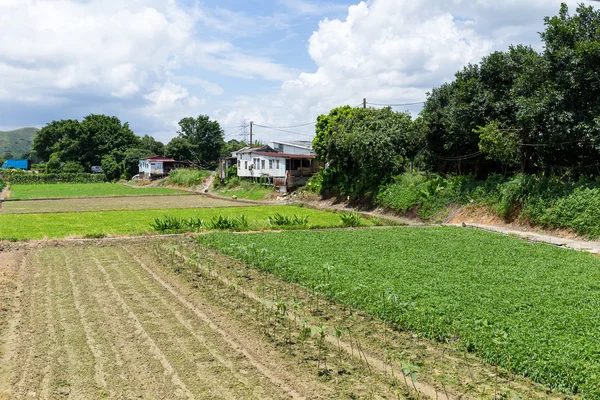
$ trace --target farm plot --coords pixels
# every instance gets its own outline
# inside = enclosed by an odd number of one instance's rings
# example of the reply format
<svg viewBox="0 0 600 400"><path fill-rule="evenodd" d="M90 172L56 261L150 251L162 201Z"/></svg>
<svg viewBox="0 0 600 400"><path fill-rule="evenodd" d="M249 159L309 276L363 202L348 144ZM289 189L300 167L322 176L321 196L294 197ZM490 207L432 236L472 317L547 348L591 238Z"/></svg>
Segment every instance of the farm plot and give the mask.
<svg viewBox="0 0 600 400"><path fill-rule="evenodd" d="M158 209L229 207L249 206L245 203L222 199L218 199L200 195L169 195L167 196L136 196L105 198L101 199L93 198L68 198L57 200L34 200L10 201L3 203L0 213L9 214L40 213L53 213L97 211L141 210Z"/></svg>
<svg viewBox="0 0 600 400"><path fill-rule="evenodd" d="M382 376L369 372L367 366L349 357L336 359L332 348L329 362L335 362L336 374L322 368L318 374L312 359L325 350L318 336L304 339L303 346L312 358L306 359L281 347L277 341L262 333L262 327L244 317L250 299L215 279L200 279L192 286L173 272L175 263L166 268L161 260L160 242L113 242L109 244L55 244L50 247L31 247L22 261L11 263L15 284L0 287L10 300L7 313L1 314L0 342L7 343L0 350L0 398L49 398L98 399L105 398L206 399L398 398ZM275 329L275 337L283 339L286 334Z"/></svg>
<svg viewBox="0 0 600 400"><path fill-rule="evenodd" d="M154 220L167 216L181 220L210 221L214 218L227 218L231 219L244 217L248 225L246 229L250 230L273 229L268 220L269 216L279 214L291 217L296 216L309 218L305 228L330 227L340 226L340 215L329 212L291 206L281 206L265 206L209 208L114 211L45 214L0 214L0 240L21 240L50 238L122 236L139 235L158 233L150 227Z"/></svg>
<svg viewBox="0 0 600 400"><path fill-rule="evenodd" d="M86 183L82 184L76 183L58 183L56 184L33 184L11 185L10 195L6 200L42 199L80 197L130 196L154 195L185 194L189 192L164 188L136 188L122 184L106 183Z"/></svg>
<svg viewBox="0 0 600 400"><path fill-rule="evenodd" d="M394 228L373 230L315 232L306 231L241 235L211 234L198 237L200 243L306 287L315 295L324 295L382 318L390 324L439 341L450 342L492 364L500 365L512 373L520 374L564 393L582 395L590 399L600 399L600 341L598 335L600 331L600 260L591 255L545 245L528 243L512 238L489 233L457 228L425 228L419 229Z"/></svg>

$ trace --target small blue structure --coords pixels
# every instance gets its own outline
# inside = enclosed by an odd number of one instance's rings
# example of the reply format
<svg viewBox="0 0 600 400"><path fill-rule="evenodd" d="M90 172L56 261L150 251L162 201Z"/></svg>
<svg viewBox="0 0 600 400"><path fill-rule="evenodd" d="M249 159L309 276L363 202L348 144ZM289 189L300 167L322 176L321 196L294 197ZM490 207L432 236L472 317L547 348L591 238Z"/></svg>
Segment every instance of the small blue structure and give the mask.
<svg viewBox="0 0 600 400"><path fill-rule="evenodd" d="M4 169L8 169L10 168L24 170L29 170L31 165L29 160L23 159L18 160L14 159L10 159L5 161L1 168Z"/></svg>

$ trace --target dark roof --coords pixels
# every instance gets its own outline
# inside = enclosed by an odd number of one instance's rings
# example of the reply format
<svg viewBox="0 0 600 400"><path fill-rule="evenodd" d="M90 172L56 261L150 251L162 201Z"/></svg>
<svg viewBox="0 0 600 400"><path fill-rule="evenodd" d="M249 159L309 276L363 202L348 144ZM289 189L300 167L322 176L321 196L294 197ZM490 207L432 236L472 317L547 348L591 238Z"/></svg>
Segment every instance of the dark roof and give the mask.
<svg viewBox="0 0 600 400"><path fill-rule="evenodd" d="M276 152L275 153L271 152L253 152L253 154L255 154L263 156L269 156L281 158L296 159L314 159L316 156L316 154L292 154Z"/></svg>
<svg viewBox="0 0 600 400"><path fill-rule="evenodd" d="M276 150L271 147L267 145L260 147L246 147L235 152L236 153L240 154L253 153L261 152L266 153L277 153L277 150Z"/></svg>
<svg viewBox="0 0 600 400"><path fill-rule="evenodd" d="M144 158L141 160L153 161L172 162L176 162L174 159L162 156L154 156L150 157Z"/></svg>

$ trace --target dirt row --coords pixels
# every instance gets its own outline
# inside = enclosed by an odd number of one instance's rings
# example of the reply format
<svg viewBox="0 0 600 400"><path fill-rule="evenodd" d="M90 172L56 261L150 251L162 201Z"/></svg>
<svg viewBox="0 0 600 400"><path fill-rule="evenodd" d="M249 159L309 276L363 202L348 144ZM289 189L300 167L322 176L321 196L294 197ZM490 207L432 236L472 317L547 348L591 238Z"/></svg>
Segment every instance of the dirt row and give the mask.
<svg viewBox="0 0 600 400"><path fill-rule="evenodd" d="M525 380L483 364L451 345L434 344L412 333L393 330L384 323L202 248L185 238L172 239L148 239L14 245L0 251L0 399L58 398L87 399L115 398L192 399L307 399L330 398L424 399L563 398Z"/></svg>

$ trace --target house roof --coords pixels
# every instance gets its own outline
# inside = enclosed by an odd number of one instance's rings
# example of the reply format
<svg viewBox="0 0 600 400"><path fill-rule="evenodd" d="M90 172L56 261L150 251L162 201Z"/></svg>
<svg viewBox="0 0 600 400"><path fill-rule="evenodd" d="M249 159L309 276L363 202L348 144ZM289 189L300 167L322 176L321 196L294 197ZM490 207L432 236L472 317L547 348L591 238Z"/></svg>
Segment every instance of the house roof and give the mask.
<svg viewBox="0 0 600 400"><path fill-rule="evenodd" d="M276 153L270 152L253 152L253 154L264 156L274 157L278 158L297 159L314 159L316 156L316 154L294 154L275 152Z"/></svg>
<svg viewBox="0 0 600 400"><path fill-rule="evenodd" d="M273 141L273 143L288 145L290 146L297 147L310 150L312 149L312 142L310 141Z"/></svg>
<svg viewBox="0 0 600 400"><path fill-rule="evenodd" d="M152 161L165 162L176 162L174 159L162 156L151 156L153 157L149 157L141 159L142 160Z"/></svg>
<svg viewBox="0 0 600 400"><path fill-rule="evenodd" d="M267 145L259 147L246 147L239 150L233 153L241 154L254 153L260 152L267 153L277 153L277 150L276 150L271 147Z"/></svg>

